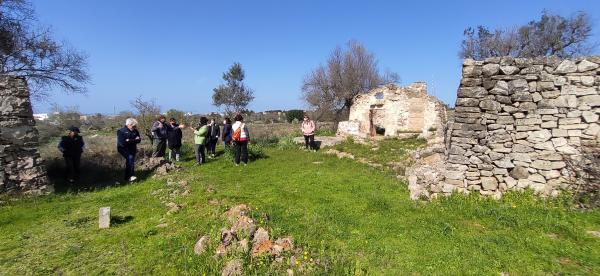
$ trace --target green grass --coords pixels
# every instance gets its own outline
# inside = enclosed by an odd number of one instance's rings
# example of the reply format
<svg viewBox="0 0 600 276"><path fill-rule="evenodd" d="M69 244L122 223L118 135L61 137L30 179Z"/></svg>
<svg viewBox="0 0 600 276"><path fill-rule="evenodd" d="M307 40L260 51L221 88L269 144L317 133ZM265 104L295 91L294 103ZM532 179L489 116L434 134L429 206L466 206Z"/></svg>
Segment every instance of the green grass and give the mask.
<svg viewBox="0 0 600 276"><path fill-rule="evenodd" d="M149 178L139 183L76 194L61 194L44 197L9 201L0 207L0 274L172 274L217 275L226 260L213 259L215 243L209 254L193 255L193 246L199 235L210 234L214 242L225 224L220 214L230 206L241 203L249 204L253 209L253 216L270 229L273 236L292 235L297 245L326 264L314 268L313 274L367 274L371 275L426 274L481 274L498 275L501 271L513 274L600 274L600 240L587 234L586 230L600 230L600 212L570 209L567 197L543 201L528 193L510 194L500 201L472 196L457 196L428 203L410 201L404 184L382 172L354 161L318 153L271 149L264 150L267 157L253 162L247 167L234 167L224 156L201 167L191 167L192 160L184 162L185 170L163 178ZM285 268L269 267L264 260L251 262L245 258L246 274L285 273ZM117 223L109 229L97 230L98 207L111 206ZM168 197L167 179L188 181L191 193L187 196ZM168 209L161 200L172 201L185 206L178 214L166 215ZM385 140L380 147L383 160L392 159L394 154L388 153L386 143L392 143L395 149L399 142ZM221 205L210 205L209 200L220 200ZM162 222L169 224L166 228L155 227Z"/></svg>
<svg viewBox="0 0 600 276"><path fill-rule="evenodd" d="M348 139L333 147L337 150L350 153L357 158L363 158L376 163L384 165L391 162L400 163L406 163L408 160L408 155L410 151L426 146L426 140L414 137L409 139L387 138L380 141L375 145L367 144L355 143L352 139Z"/></svg>

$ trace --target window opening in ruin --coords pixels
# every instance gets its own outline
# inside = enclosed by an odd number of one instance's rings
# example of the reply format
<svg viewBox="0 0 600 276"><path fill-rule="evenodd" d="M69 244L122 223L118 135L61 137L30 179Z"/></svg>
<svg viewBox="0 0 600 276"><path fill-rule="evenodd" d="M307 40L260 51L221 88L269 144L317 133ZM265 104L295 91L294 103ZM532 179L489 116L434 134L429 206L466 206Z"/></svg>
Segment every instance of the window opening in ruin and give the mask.
<svg viewBox="0 0 600 276"><path fill-rule="evenodd" d="M375 134L378 135L384 136L385 134L385 128L380 126L375 126Z"/></svg>
<svg viewBox="0 0 600 276"><path fill-rule="evenodd" d="M382 100L384 99L384 95L383 92L379 92L375 94L375 98L378 100Z"/></svg>

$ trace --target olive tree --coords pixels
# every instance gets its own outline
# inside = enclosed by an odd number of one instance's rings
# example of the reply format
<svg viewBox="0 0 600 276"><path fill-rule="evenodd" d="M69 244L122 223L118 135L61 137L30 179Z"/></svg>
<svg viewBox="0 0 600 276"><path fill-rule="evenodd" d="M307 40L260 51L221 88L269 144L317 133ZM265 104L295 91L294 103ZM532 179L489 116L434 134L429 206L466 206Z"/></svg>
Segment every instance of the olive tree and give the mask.
<svg viewBox="0 0 600 276"><path fill-rule="evenodd" d="M335 48L324 65L319 65L304 78L302 86L302 98L309 106L317 111L322 116L328 113L334 113L336 118L343 117L352 105L354 99L357 95L366 93L370 90L384 84L399 81L399 77L396 73L388 72L382 74L379 72L378 63L373 53L369 52L362 44L357 41L351 40L347 44L345 49L339 46Z"/></svg>
<svg viewBox="0 0 600 276"><path fill-rule="evenodd" d="M219 108L223 108L226 113L230 115L234 113L240 113L246 110L250 102L254 99L253 90L244 84L245 73L240 63L235 62L225 73L224 71L222 78L226 82L213 89L213 105Z"/></svg>
<svg viewBox="0 0 600 276"><path fill-rule="evenodd" d="M459 58L469 58L480 60L490 57L508 56L528 58L555 55L562 58L569 58L589 54L595 45L587 42L592 33L592 25L590 17L584 12L579 12L569 17L565 17L544 11L539 20L534 20L522 26L507 28L499 28L493 31L484 26L470 27L464 31L464 36L459 53Z"/></svg>

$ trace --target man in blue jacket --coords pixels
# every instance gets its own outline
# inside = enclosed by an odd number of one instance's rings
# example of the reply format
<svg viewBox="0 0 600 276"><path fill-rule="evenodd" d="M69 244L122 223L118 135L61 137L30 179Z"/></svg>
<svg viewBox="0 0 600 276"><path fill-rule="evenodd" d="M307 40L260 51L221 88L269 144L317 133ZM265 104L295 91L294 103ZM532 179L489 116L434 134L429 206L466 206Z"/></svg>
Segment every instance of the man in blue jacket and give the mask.
<svg viewBox="0 0 600 276"><path fill-rule="evenodd" d="M126 121L125 126L117 131L117 149L120 154L126 159L125 174L125 181L133 182L137 179L134 175L134 168L135 158L137 151L137 144L141 143L141 138L139 133L136 127L138 121L133 118L128 118Z"/></svg>

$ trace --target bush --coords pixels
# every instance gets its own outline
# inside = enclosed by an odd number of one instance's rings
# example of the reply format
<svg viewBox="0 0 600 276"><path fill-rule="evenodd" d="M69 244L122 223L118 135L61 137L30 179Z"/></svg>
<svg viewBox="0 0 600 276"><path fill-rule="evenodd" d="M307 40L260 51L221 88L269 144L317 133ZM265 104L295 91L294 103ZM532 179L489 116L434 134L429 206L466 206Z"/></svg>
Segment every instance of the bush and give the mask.
<svg viewBox="0 0 600 276"><path fill-rule="evenodd" d="M294 110L290 110L286 112L286 118L288 123L290 123L294 121L294 120L301 121L303 120L304 114L305 113L303 110L299 110L295 109Z"/></svg>
<svg viewBox="0 0 600 276"><path fill-rule="evenodd" d="M592 145L583 146L581 151L582 153L580 156L565 158L570 171L574 172L574 181L576 185L574 193L574 198L582 205L588 207L600 207L600 144L597 143Z"/></svg>

